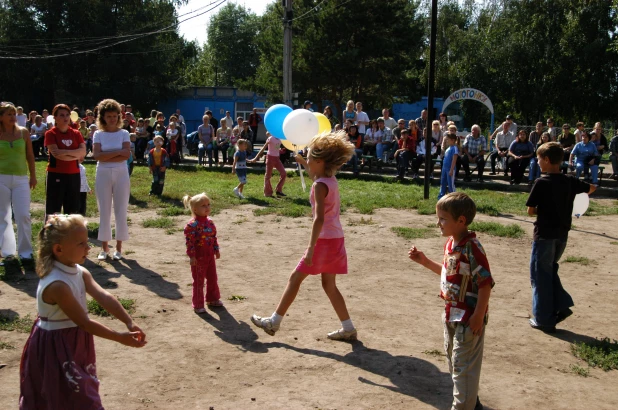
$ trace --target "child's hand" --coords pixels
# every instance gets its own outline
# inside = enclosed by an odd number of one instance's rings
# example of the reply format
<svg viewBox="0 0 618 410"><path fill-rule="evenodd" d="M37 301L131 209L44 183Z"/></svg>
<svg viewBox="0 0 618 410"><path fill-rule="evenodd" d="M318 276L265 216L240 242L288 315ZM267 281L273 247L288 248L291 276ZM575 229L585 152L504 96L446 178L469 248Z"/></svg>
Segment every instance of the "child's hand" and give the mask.
<svg viewBox="0 0 618 410"><path fill-rule="evenodd" d="M412 246L409 251L409 258L413 261L422 265L425 265L427 258L424 254L424 253L420 251L414 246Z"/></svg>
<svg viewBox="0 0 618 410"><path fill-rule="evenodd" d="M216 250L218 251L215 251L215 257L216 259L220 259L220 251Z"/></svg>
<svg viewBox="0 0 618 410"><path fill-rule="evenodd" d="M197 261L195 257L190 257L190 266L195 266L197 263Z"/></svg>
<svg viewBox="0 0 618 410"><path fill-rule="evenodd" d="M295 158L296 162L300 162L304 160L304 159L301 154L296 153Z"/></svg>
<svg viewBox="0 0 618 410"><path fill-rule="evenodd" d="M131 332L135 332L139 333L139 335L138 340L146 342L146 336L139 326L135 324L131 321L126 325L128 330Z"/></svg>
<svg viewBox="0 0 618 410"><path fill-rule="evenodd" d="M163 172L167 171L166 170L166 167L160 167L160 171Z"/></svg>
<svg viewBox="0 0 618 410"><path fill-rule="evenodd" d="M449 176L453 176L453 171L452 168L449 172Z"/></svg>
<svg viewBox="0 0 618 410"><path fill-rule="evenodd" d="M144 338L140 336L144 333L138 332L122 332L124 333L119 333L119 337L118 342L124 345L132 347L143 347L147 343Z"/></svg>
<svg viewBox="0 0 618 410"><path fill-rule="evenodd" d="M475 311L470 318L468 324L474 335L476 336L480 335L481 332L483 327L484 317L484 312L482 313L475 310Z"/></svg>
<svg viewBox="0 0 618 410"><path fill-rule="evenodd" d="M153 174L153 171L150 167L149 172L151 174Z"/></svg>
<svg viewBox="0 0 618 410"><path fill-rule="evenodd" d="M313 248L308 248L304 256L304 261L307 266L312 266L312 261L314 250Z"/></svg>
<svg viewBox="0 0 618 410"><path fill-rule="evenodd" d="M232 174L234 175L236 172L235 168L232 168Z"/></svg>

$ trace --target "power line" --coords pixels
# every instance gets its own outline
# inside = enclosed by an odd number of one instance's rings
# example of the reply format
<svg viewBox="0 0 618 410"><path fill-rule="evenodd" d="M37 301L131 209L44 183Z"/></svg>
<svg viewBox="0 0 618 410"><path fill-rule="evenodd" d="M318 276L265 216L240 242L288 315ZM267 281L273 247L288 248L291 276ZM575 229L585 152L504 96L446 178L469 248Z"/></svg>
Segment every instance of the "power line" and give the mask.
<svg viewBox="0 0 618 410"><path fill-rule="evenodd" d="M100 50L118 45L124 43L164 32L170 31L171 28L176 27L180 24L192 19L198 17L211 11L218 7L228 0L219 0L221 1L211 8L205 11L163 28L162 29L150 32L138 34L130 36L131 38L126 39L110 44L87 50L79 50L72 52L53 55L23 56L24 55L15 57L11 56L0 56L0 59L18 60L31 59L44 59L64 57L95 52Z"/></svg>

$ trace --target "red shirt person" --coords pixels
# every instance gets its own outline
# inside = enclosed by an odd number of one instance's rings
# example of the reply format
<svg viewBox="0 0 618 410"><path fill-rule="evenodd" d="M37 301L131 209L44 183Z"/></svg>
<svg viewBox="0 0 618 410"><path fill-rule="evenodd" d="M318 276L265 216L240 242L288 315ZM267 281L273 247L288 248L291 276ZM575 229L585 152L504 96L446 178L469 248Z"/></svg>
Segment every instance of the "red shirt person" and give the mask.
<svg viewBox="0 0 618 410"><path fill-rule="evenodd" d="M80 204L80 178L79 161L85 157L86 151L86 144L80 132L70 127L70 108L64 104L57 104L52 111L54 118L55 126L45 133L44 146L48 148L49 156L47 169L46 190L46 215L57 213L73 214L79 212Z"/></svg>
<svg viewBox="0 0 618 410"><path fill-rule="evenodd" d="M262 121L262 119L258 113L256 108L253 108L253 110L248 119L249 125L253 133L253 137L251 142L253 143L256 141L258 130L258 126Z"/></svg>

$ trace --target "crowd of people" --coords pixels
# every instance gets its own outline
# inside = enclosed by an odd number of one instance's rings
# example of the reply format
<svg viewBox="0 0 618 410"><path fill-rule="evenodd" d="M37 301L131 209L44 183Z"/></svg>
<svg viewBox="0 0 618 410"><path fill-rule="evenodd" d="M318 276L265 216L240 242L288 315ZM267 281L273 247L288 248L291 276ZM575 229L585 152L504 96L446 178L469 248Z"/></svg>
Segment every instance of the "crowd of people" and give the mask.
<svg viewBox="0 0 618 410"><path fill-rule="evenodd" d="M133 120L126 107L111 99L102 100L92 111L93 121L75 119L75 110L64 104L56 105L47 121L41 146L48 156L46 187L45 223L39 235L37 270L40 280L37 296L39 316L24 349L20 369L20 408L81 406L101 408L93 342L94 335L134 347L144 347L147 337L115 298L97 284L83 264L90 248L80 192L89 189L81 163L90 152L97 162L95 188L100 219L98 238L103 248L96 258L122 260L122 243L129 239L127 218L132 160L147 161L153 176L152 194L161 195L166 168L180 161L185 127L180 111L173 114L163 132L164 114L154 111L155 128L145 119ZM350 101L342 115L345 120L343 131L328 106L333 132L313 137L303 155L294 155L313 180L310 199L314 219L308 246L291 276L272 316L251 316L252 324L274 337L307 276L318 275L342 326L326 335L330 340L356 341L359 334L335 281L348 271L344 234L340 220L340 199L336 172L350 160L355 167L368 156L397 163L397 179L403 179L410 165L415 175L426 156L442 164L440 198L436 206L437 222L443 236L448 237L442 261L433 261L414 245L409 249L408 258L441 276L441 296L445 301L443 320L446 355L454 386L452 409L482 409L478 394L489 299L494 283L487 256L475 234L468 229L476 214L476 203L465 193L455 193L454 181L461 164L469 180L471 164L475 164L482 181L487 142L477 124L464 139L457 134L457 126L442 115L429 125L426 112L410 122L392 120L386 108L375 122L362 112L362 104ZM490 155L492 174L499 160L511 171L511 183L520 183L528 165L533 187L526 205L530 216L536 216L530 267L533 303L530 327L544 332L555 333L556 325L572 315L573 300L559 282L557 264L566 246L575 194L592 194L597 187L578 179L587 170L594 184L597 158L609 147L598 122L590 135L579 122L578 133L571 134L567 123L559 135L549 120L547 131L540 122L530 136L508 117L493 136L496 149ZM3 102L0 106L0 243L3 257L18 253L22 259L32 259L30 216L30 190L36 186L34 134L25 126L16 106ZM193 215L184 231L193 280L192 307L197 314L205 314L205 306L222 307L215 261L221 257L215 224L210 218L211 200L205 193L182 198ZM246 181L246 162L255 162L266 151L267 155L264 196L284 196L285 173L278 154L282 142L270 135L254 160L247 157L256 136L249 123L239 118L231 169L240 181L233 193L241 199ZM217 144L233 133L224 117L219 127L212 126L212 113L207 112L198 131L202 152L217 151L215 158L209 153L209 165L217 162L219 150L225 163L228 146ZM127 332L117 332L87 317L86 292L126 325ZM115 216L116 250L110 255L112 210ZM273 167L282 175L274 191L269 183ZM11 219L12 212L17 223L19 244L15 242ZM34 116L34 125L41 128L43 116ZM424 140L431 137L431 152L426 151ZM571 165L577 176L565 175ZM610 147L615 150L618 136L613 138Z"/></svg>

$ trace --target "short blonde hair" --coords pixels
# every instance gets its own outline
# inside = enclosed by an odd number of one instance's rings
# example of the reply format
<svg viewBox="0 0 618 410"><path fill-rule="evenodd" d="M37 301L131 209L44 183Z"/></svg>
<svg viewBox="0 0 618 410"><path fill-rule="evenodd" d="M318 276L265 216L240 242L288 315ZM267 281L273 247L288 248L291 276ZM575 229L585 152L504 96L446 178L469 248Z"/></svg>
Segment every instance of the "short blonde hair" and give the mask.
<svg viewBox="0 0 618 410"><path fill-rule="evenodd" d="M98 110L97 125L98 129L103 130L105 129L106 123L104 117L107 112L114 112L118 114L119 120L117 124L119 130L122 126L122 120L120 104L116 100L112 99L103 99L97 106Z"/></svg>
<svg viewBox="0 0 618 410"><path fill-rule="evenodd" d="M58 244L71 235L73 230L77 228L86 228L86 222L83 216L78 214L66 215L55 215L48 216L47 221L41 230L38 235L39 243L39 247L37 255L36 272L39 277L43 278L51 272L55 260L55 256L53 250L53 246Z"/></svg>
<svg viewBox="0 0 618 410"><path fill-rule="evenodd" d="M336 172L343 164L347 163L354 154L355 146L349 140L346 132L344 130L335 132L325 132L313 138L308 145L308 155L315 159L323 160L325 173L327 177L333 176Z"/></svg>
<svg viewBox="0 0 618 410"><path fill-rule="evenodd" d="M157 135L153 138L153 142L155 142L159 140L161 140L163 142L165 141L163 137L161 135Z"/></svg>
<svg viewBox="0 0 618 410"><path fill-rule="evenodd" d="M249 143L247 139L244 139L242 138L238 140L236 144L237 148L239 148L241 144L245 144L243 145L248 146L248 142Z"/></svg>
<svg viewBox="0 0 618 410"><path fill-rule="evenodd" d="M209 201L211 201L207 194L204 192L200 193L193 196L185 195L182 199L184 205L186 209L190 209L193 215L195 216L194 209L197 205L205 201L211 202Z"/></svg>
<svg viewBox="0 0 618 410"><path fill-rule="evenodd" d="M462 192L454 192L446 195L439 200L436 205L437 209L448 213L456 220L462 215L466 220L466 226L470 225L473 221L476 214L476 206L473 200L466 194Z"/></svg>

